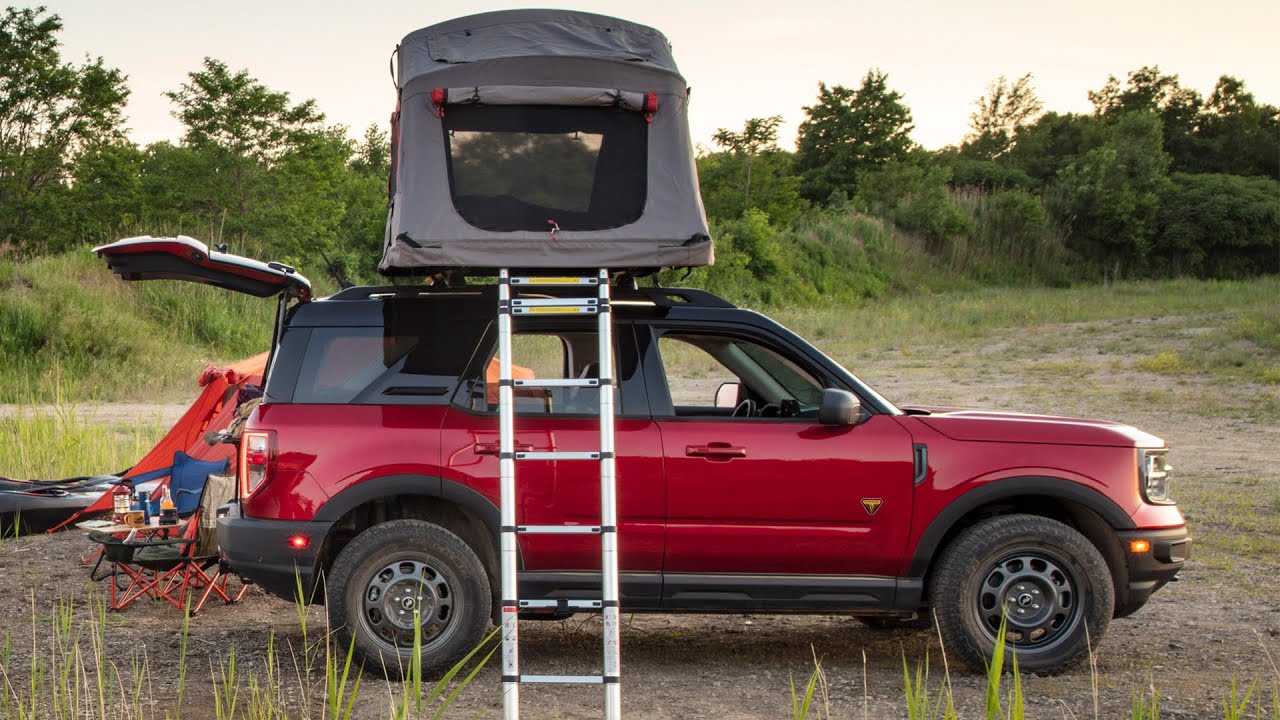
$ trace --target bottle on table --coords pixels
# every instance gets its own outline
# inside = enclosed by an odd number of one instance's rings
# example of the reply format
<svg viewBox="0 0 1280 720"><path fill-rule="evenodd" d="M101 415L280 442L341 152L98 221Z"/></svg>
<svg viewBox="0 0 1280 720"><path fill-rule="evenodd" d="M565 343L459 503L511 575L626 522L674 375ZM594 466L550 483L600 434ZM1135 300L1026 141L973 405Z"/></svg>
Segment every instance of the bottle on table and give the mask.
<svg viewBox="0 0 1280 720"><path fill-rule="evenodd" d="M164 525L174 525L178 523L178 516L176 507L171 497L170 490L167 486L165 486L161 502L161 511L159 524Z"/></svg>

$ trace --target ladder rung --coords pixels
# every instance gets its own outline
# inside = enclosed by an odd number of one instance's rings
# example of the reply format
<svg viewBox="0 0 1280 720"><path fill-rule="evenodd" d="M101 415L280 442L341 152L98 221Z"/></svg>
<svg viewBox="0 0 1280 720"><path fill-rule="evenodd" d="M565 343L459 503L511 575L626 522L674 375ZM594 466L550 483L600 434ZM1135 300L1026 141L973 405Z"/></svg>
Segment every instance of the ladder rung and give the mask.
<svg viewBox="0 0 1280 720"><path fill-rule="evenodd" d="M601 526L569 525L522 525L517 527L517 532L524 534L601 534L602 530Z"/></svg>
<svg viewBox="0 0 1280 720"><path fill-rule="evenodd" d="M599 460L602 453L596 452L543 451L530 451L526 452L515 452L515 459L520 460Z"/></svg>
<svg viewBox="0 0 1280 720"><path fill-rule="evenodd" d="M596 314L599 309L599 300L595 298L536 298L532 299L511 299L511 313L516 314Z"/></svg>
<svg viewBox="0 0 1280 720"><path fill-rule="evenodd" d="M595 286L599 284L599 277L540 277L510 277L510 285L517 286L559 287L570 286Z"/></svg>
<svg viewBox="0 0 1280 720"><path fill-rule="evenodd" d="M602 684L604 680L602 676L596 675L519 675L519 681L523 683L553 683L576 684Z"/></svg>
<svg viewBox="0 0 1280 720"><path fill-rule="evenodd" d="M549 599L547 600L518 600L518 607L523 608L549 608L554 609L558 608L581 609L599 609L603 607L603 602L600 600L563 600Z"/></svg>
<svg viewBox="0 0 1280 720"><path fill-rule="evenodd" d="M540 379L522 380L518 379L513 381L514 387L549 388L581 388L598 387L601 381L596 378L584 378L580 379L570 378L568 379Z"/></svg>

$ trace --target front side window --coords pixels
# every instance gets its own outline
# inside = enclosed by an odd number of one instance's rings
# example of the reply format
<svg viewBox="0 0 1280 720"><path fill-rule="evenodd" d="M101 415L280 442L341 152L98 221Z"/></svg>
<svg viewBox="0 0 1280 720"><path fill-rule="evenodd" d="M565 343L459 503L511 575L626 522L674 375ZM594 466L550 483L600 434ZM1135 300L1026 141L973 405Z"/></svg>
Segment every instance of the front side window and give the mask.
<svg viewBox="0 0 1280 720"><path fill-rule="evenodd" d="M552 223L564 230L599 230L623 226L638 220L644 208L647 178L647 124L642 114L614 108L539 106L462 106L450 106L443 119L447 142L450 185L455 208L470 225L492 231L549 231Z"/></svg>
<svg viewBox="0 0 1280 720"><path fill-rule="evenodd" d="M755 418L816 418L823 385L810 373L774 349L745 339L724 335L667 331L659 337L658 346L673 414L678 417Z"/></svg>

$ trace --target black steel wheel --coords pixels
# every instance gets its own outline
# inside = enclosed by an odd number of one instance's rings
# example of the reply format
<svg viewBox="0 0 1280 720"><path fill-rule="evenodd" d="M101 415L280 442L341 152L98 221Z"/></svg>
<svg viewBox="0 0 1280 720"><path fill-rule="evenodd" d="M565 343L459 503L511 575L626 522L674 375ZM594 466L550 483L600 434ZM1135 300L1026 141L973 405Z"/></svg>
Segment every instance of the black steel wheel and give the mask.
<svg viewBox="0 0 1280 720"><path fill-rule="evenodd" d="M1102 638L1114 609L1114 590L1109 569L1099 552L1085 536L1061 522L1037 516L1011 515L988 519L963 531L947 548L933 572L930 593L937 614L939 631L947 650L980 671L998 643L1003 642L1007 650L1016 654L1021 671L1058 672L1085 655Z"/></svg>
<svg viewBox="0 0 1280 720"><path fill-rule="evenodd" d="M344 547L333 565L327 581L327 605L331 626L337 630L341 648L354 639L356 652L369 670L384 670L388 676L403 676L412 661L416 621L424 674L448 668L481 641L490 616L491 601L487 576L475 552L453 533L433 523L414 520L396 520L369 528Z"/></svg>

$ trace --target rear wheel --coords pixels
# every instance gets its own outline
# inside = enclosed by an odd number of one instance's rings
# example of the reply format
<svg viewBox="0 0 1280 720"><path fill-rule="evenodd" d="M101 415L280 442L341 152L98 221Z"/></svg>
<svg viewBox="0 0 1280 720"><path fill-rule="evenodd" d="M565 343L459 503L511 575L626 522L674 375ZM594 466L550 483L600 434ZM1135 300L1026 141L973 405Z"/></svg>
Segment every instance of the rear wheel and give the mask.
<svg viewBox="0 0 1280 720"><path fill-rule="evenodd" d="M947 651L981 672L999 640L1017 656L1020 671L1059 672L1086 654L1102 638L1114 610L1114 592L1110 572L1100 553L1083 535L1065 524L1040 516L1012 515L987 519L962 532L945 551L934 572L931 589L939 630ZM1004 636L999 635L1002 618L1005 623Z"/></svg>
<svg viewBox="0 0 1280 720"><path fill-rule="evenodd" d="M458 536L438 525L418 520L396 520L374 526L356 537L340 551L327 580L327 607L331 626L336 632L341 653L354 640L355 651L369 670L382 669L390 677L402 677L411 665L416 616L424 675L449 668L482 641L489 620L491 604L489 582L479 558Z"/></svg>

